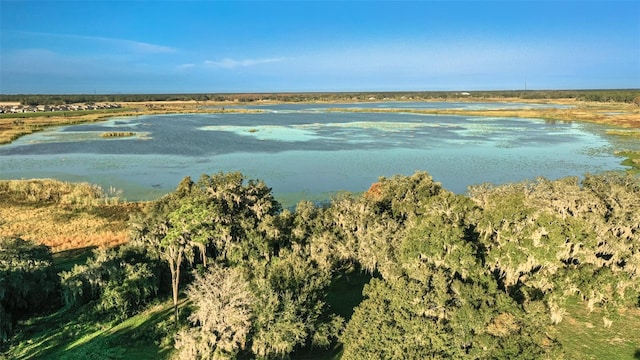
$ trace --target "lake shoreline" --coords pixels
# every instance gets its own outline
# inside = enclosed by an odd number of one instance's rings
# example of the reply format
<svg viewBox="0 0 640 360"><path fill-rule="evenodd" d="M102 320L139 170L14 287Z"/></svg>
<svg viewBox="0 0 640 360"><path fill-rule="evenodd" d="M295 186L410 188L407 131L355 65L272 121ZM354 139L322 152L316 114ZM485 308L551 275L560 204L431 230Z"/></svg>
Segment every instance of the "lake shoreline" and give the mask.
<svg viewBox="0 0 640 360"><path fill-rule="evenodd" d="M424 99L419 102L490 102L568 105L568 108L510 109L497 109L475 110L453 109L342 109L339 111L384 112L411 112L438 115L461 115L498 117L539 118L549 120L590 122L626 128L640 129L640 107L634 104L613 102L589 102L572 99L532 99L510 98L467 98L450 99ZM207 113L235 113L260 112L260 110L241 109L240 106L257 105L254 102L182 101L150 101L133 103L127 102L118 102L121 108L113 112L88 112L75 114L71 112L60 114L54 113L12 114L16 116L0 118L0 144L7 144L23 136L51 127L103 121L115 117L119 117L166 114ZM331 104L345 103L343 101L286 102L271 101L261 101L259 105L272 105L286 103ZM394 100L376 101L361 102L363 103L408 102L413 100Z"/></svg>

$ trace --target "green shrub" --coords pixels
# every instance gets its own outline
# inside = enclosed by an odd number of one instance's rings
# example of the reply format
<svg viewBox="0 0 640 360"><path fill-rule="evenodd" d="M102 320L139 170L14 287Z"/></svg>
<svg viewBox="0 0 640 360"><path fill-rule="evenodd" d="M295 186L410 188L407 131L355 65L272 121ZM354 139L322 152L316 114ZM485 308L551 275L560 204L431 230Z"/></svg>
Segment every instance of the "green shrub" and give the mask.
<svg viewBox="0 0 640 360"><path fill-rule="evenodd" d="M71 271L61 272L62 293L65 306L74 308L94 301L96 313L104 317L115 319L124 319L136 313L156 297L162 276L158 262L148 257L143 250L130 246L124 246L119 249L99 249L95 251L94 257L89 259L86 264L74 266Z"/></svg>
<svg viewBox="0 0 640 360"><path fill-rule="evenodd" d="M0 342L6 340L10 334L16 320L27 315L41 312L59 303L59 281L53 265L52 255L48 247L15 237L13 238L0 238Z"/></svg>

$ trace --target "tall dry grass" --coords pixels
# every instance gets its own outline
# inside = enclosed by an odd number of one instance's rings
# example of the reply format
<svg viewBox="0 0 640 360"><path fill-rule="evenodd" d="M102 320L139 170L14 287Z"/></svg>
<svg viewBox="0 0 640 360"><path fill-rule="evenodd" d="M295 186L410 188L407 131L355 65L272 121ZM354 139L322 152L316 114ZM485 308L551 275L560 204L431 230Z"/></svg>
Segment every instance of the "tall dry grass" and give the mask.
<svg viewBox="0 0 640 360"><path fill-rule="evenodd" d="M54 203L64 206L78 208L93 206L103 203L108 203L118 199L109 199L100 186L84 183L72 183L49 179L34 179L30 180L12 180L0 181L0 195L6 201L25 204L29 203L33 204Z"/></svg>
<svg viewBox="0 0 640 360"><path fill-rule="evenodd" d="M91 246L108 247L127 242L128 227L127 223L131 214L141 209L141 204L124 203L115 198L107 196L99 186L83 183L70 183L53 180L9 180L0 182L0 236L19 236L51 247L53 252Z"/></svg>

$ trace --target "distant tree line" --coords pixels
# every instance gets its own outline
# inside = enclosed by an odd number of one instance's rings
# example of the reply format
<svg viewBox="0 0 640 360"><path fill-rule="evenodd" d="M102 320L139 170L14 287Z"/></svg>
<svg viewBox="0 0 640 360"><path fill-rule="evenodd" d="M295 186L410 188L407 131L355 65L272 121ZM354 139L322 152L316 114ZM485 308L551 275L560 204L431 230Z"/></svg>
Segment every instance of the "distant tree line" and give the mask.
<svg viewBox="0 0 640 360"><path fill-rule="evenodd" d="M445 99L519 98L524 99L551 99L570 98L585 101L636 103L640 104L640 90L634 89L610 90L520 90L498 91L472 91L468 92L452 91L381 92L335 92L269 93L232 93L210 94L84 94L50 95L45 94L35 95L20 94L10 95L0 95L0 101L19 102L24 105L56 105L76 103L113 102L175 101L232 101L245 102L268 101L295 102L328 101L416 100Z"/></svg>

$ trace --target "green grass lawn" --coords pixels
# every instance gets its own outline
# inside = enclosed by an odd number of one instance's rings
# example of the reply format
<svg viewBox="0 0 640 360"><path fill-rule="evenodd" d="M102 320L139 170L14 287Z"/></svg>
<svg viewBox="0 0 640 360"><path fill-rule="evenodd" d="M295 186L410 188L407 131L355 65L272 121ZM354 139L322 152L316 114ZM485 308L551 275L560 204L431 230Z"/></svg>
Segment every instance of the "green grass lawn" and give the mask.
<svg viewBox="0 0 640 360"><path fill-rule="evenodd" d="M364 285L370 281L371 275L359 270L351 269L343 272L335 277L330 284L328 293L326 299L329 311L343 317L347 322L353 314L355 308L363 299L362 292ZM299 351L291 355L291 359L296 360L337 360L341 358L342 350L342 345L338 344L331 349L315 349L304 351Z"/></svg>
<svg viewBox="0 0 640 360"><path fill-rule="evenodd" d="M86 359L90 358L111 359L158 359L167 358L172 349L171 344L160 345L154 335L159 324L171 318L173 308L170 303L164 303L153 307L144 312L115 325L115 326L97 330L61 347L59 352L51 354L51 359Z"/></svg>

